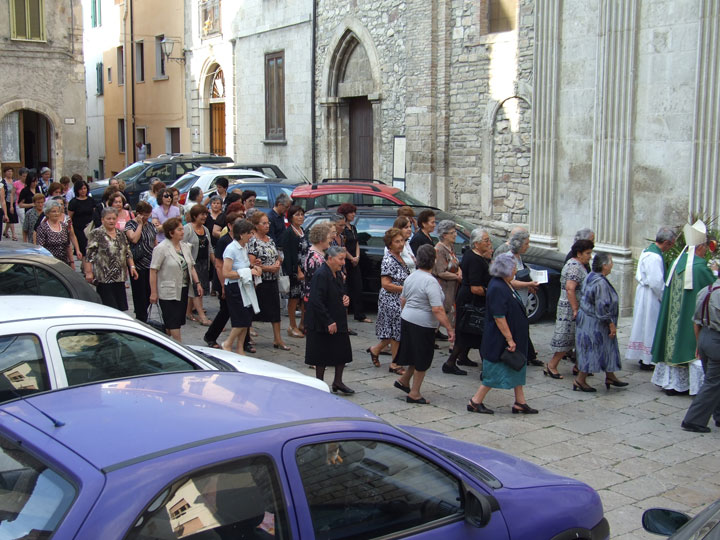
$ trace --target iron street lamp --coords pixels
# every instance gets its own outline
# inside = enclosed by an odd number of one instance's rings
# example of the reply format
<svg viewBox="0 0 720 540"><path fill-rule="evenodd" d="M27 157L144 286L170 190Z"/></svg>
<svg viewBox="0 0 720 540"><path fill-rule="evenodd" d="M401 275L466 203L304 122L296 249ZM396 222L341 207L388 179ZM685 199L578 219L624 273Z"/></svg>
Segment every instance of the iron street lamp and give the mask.
<svg viewBox="0 0 720 540"><path fill-rule="evenodd" d="M185 63L185 57L171 57L172 52L176 41L168 38L162 38L164 39L160 42L162 53L166 60L172 60L181 63Z"/></svg>

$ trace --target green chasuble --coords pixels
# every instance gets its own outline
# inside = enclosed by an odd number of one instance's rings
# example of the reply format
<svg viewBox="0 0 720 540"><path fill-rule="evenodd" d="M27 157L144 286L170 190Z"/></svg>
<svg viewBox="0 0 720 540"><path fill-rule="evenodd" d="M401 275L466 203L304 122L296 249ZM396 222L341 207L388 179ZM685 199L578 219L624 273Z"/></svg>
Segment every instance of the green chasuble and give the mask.
<svg viewBox="0 0 720 540"><path fill-rule="evenodd" d="M652 354L652 363L663 362L676 365L689 363L695 359L696 347L693 320L697 295L701 289L715 282L715 277L703 257L695 256L693 262L693 290L684 290L684 274L686 270L687 251L680 256L669 285L664 291L653 343Z"/></svg>

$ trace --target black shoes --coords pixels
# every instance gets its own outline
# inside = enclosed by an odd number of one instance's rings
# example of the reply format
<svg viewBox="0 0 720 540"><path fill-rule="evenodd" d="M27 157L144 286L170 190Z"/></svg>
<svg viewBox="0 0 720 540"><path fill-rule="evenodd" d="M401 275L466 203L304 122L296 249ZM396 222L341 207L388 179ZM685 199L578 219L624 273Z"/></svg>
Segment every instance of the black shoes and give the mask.
<svg viewBox="0 0 720 540"><path fill-rule="evenodd" d="M337 384L333 383L331 387L332 392L335 393L340 392L347 395L350 395L355 393L355 391L348 387L343 383Z"/></svg>
<svg viewBox="0 0 720 540"><path fill-rule="evenodd" d="M528 358L527 363L528 365L542 367L540 366L544 366L544 363L536 358Z"/></svg>
<svg viewBox="0 0 720 540"><path fill-rule="evenodd" d="M399 382L400 381L395 381L393 385L396 388L404 392L409 394L411 390L410 386L406 386Z"/></svg>
<svg viewBox="0 0 720 540"><path fill-rule="evenodd" d="M516 401L511 409L512 414L538 414L538 410L529 407L527 403L521 404Z"/></svg>
<svg viewBox="0 0 720 540"><path fill-rule="evenodd" d="M655 365L653 364L645 364L641 361L639 361L639 364L640 370L647 371L652 371L655 369Z"/></svg>
<svg viewBox="0 0 720 540"><path fill-rule="evenodd" d="M473 412L483 414L494 414L493 410L488 408L482 403L477 403L473 402L471 398L467 406L467 412Z"/></svg>
<svg viewBox="0 0 720 540"><path fill-rule="evenodd" d="M712 430L708 427L688 422L683 421L681 425L682 429L693 432L702 433L708 433ZM718 423L716 420L716 426Z"/></svg>
<svg viewBox="0 0 720 540"><path fill-rule="evenodd" d="M553 379L563 379L564 377L559 373L555 373L551 371L549 367L543 370L543 372L544 376L548 376L552 378Z"/></svg>
<svg viewBox="0 0 720 540"><path fill-rule="evenodd" d="M459 365L471 367L478 367L478 363L467 358L463 358L465 359L461 359L457 360L456 364Z"/></svg>
<svg viewBox="0 0 720 540"><path fill-rule="evenodd" d="M596 388L590 386L586 384L580 384L577 380L573 380L573 391L592 392L597 392Z"/></svg>
<svg viewBox="0 0 720 540"><path fill-rule="evenodd" d="M444 334L438 330L435 335L435 339L441 341L448 341L448 336Z"/></svg>
<svg viewBox="0 0 720 540"><path fill-rule="evenodd" d="M610 386L619 387L625 387L629 385L629 383L617 380L614 380L606 378L605 383L606 389L609 390Z"/></svg>
<svg viewBox="0 0 720 540"><path fill-rule="evenodd" d="M442 372L446 374L460 375L461 376L467 375L467 371L463 370L459 368L455 365L449 365L444 363L442 366Z"/></svg>
<svg viewBox="0 0 720 540"><path fill-rule="evenodd" d="M351 329L348 329L348 334L352 336L356 336L358 335L357 332Z"/></svg>
<svg viewBox="0 0 720 540"><path fill-rule="evenodd" d="M663 389L664 393L668 396L672 396L687 395L689 394L689 391L687 390L683 392L677 391L673 389Z"/></svg>

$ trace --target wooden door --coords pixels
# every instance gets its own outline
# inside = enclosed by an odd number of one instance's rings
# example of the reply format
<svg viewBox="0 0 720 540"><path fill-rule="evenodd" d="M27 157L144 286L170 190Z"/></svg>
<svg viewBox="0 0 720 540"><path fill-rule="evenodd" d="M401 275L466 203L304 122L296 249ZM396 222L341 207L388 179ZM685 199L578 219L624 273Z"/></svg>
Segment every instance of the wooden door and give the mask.
<svg viewBox="0 0 720 540"><path fill-rule="evenodd" d="M216 103L210 103L210 130L211 134L210 149L211 153L217 154L222 156L226 155L225 140L225 102L218 102Z"/></svg>
<svg viewBox="0 0 720 540"><path fill-rule="evenodd" d="M373 178L373 114L371 102L365 97L350 99L350 117L349 126L350 178L356 178L369 179Z"/></svg>

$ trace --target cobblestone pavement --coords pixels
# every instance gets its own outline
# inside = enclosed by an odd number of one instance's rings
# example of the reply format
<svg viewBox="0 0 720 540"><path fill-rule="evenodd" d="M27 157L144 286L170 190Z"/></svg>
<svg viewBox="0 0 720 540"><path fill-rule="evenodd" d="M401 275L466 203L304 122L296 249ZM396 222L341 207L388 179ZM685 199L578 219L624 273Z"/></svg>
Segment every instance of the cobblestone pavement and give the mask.
<svg viewBox="0 0 720 540"><path fill-rule="evenodd" d="M631 384L627 388L605 390L601 373L587 380L599 390L593 394L572 391L571 363L564 361L559 365L565 380L554 380L544 377L540 367L529 367L525 392L529 404L541 412L536 416L511 415L512 390L492 390L484 403L497 412L493 416L468 413L465 406L479 384L479 368L468 368L468 377L443 374L439 367L448 354L449 345L442 342L423 385L423 395L432 403L426 406L406 404L403 393L393 388L394 375L388 372L389 356L380 356L382 368L374 368L366 349L375 342L374 324L350 323L359 335L352 338L353 362L346 367L344 381L357 393L347 398L394 424L419 425L445 433L459 439L492 447L543 466L552 471L585 481L600 493L614 539L658 538L641 530L641 515L645 509L655 506L669 507L694 514L720 496L720 431L711 420L712 433L703 435L683 431L679 426L692 398L686 396L668 397L650 382L651 372L640 371L635 362L625 366L619 377ZM292 350L287 352L272 349L272 328L266 323L257 323L256 357L291 367L309 375L314 374L304 363L304 340L291 338L284 332L288 321L283 318L283 338ZM540 359L547 361L551 355L549 347L554 321L545 321L531 327L531 335ZM183 330L184 342L201 345L205 327L189 321ZM619 322L618 335L622 352L630 332L631 318L624 318ZM205 305L210 317L217 311L217 299L205 298ZM470 358L478 361L478 351L471 351ZM330 369L325 381L331 381L332 373Z"/></svg>

